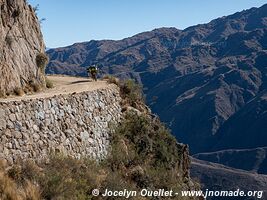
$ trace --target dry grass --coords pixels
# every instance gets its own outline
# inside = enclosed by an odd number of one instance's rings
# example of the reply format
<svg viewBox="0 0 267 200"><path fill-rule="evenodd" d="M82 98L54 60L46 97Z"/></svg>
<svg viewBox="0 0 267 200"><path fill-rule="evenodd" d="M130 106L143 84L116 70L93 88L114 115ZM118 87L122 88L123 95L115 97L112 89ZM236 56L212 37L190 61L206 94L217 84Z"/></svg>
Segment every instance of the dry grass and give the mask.
<svg viewBox="0 0 267 200"><path fill-rule="evenodd" d="M8 176L5 170L6 166L2 163L0 163L0 199L3 200L40 200L41 198L39 188L35 185L29 181L27 181L23 184L21 185L19 184L14 180Z"/></svg>

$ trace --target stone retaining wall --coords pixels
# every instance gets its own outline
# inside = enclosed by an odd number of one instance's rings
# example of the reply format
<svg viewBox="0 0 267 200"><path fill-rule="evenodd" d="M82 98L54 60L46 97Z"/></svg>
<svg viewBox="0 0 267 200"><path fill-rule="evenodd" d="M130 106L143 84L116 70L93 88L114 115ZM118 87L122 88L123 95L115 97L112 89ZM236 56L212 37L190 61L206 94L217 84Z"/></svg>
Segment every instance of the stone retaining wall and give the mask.
<svg viewBox="0 0 267 200"><path fill-rule="evenodd" d="M120 105L121 99L118 88L112 84L106 88L93 91L74 94L56 96L44 99L38 99L23 101L0 103L0 159L6 159L10 164L21 158L39 159L46 158L52 152L58 152L78 158L85 156L100 159L107 155L109 144L109 126L118 122L121 117L121 107Z"/></svg>

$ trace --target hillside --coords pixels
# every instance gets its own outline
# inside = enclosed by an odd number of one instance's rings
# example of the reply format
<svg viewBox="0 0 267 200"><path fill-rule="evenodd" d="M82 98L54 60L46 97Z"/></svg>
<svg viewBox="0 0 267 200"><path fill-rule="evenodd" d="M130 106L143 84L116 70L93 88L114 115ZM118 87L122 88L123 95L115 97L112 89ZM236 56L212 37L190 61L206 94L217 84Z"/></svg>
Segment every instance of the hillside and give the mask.
<svg viewBox="0 0 267 200"><path fill-rule="evenodd" d="M266 125L267 117L267 94L265 90L258 94L237 112L231 117L225 123L218 131L216 143L213 148L213 150L219 150L229 148L236 148L240 149L262 147L266 146L267 136L266 132L267 128L267 123ZM231 137L234 135L236 137Z"/></svg>
<svg viewBox="0 0 267 200"><path fill-rule="evenodd" d="M221 165L203 161L195 159L192 159L191 171L191 175L201 181L203 190L208 189L210 191L214 190L219 191L236 190L238 189L245 192L250 191L263 191L262 193L258 193L253 197L229 197L227 198L223 197L217 198L219 197L209 197L210 200L223 199L249 200L260 199L266 199L267 192L266 188L267 184L267 176L236 169L231 168Z"/></svg>
<svg viewBox="0 0 267 200"><path fill-rule="evenodd" d="M189 144L192 153L206 152L221 149L240 147L245 148L253 148L267 145L266 134L260 131L255 132L255 130L264 130L263 122L265 118L263 114L259 120L253 124L252 128L246 129L246 138L241 137L243 129L242 125L247 118L252 120L256 113L247 109L257 107L260 113L265 113L266 110L263 97L266 93L267 85L266 72L267 60L267 4L259 8L254 8L213 20L209 23L190 27L184 30L178 30L174 28L166 28L156 29L150 32L146 32L118 41L107 40L78 43L68 47L47 50L50 60L47 73L55 73L77 75L86 75L85 67L94 63L98 63L103 73L113 74L122 78L133 78L143 84L144 90L148 103L154 112L158 114L162 120L168 124L175 136L185 143ZM248 138L254 138L253 144L247 145ZM236 113L242 117L235 117Z"/></svg>
<svg viewBox="0 0 267 200"><path fill-rule="evenodd" d="M39 69L37 61L45 50L45 47L42 34L40 28L40 24L33 7L32 7L24 0L18 0L14 1L6 0L1 0L0 3L1 8L0 15L1 18L0 23L0 75L0 97L13 93L15 89L21 88L23 89L33 83L38 84L44 84L44 77L42 73L42 69Z"/></svg>
<svg viewBox="0 0 267 200"><path fill-rule="evenodd" d="M234 168L249 171L255 173L263 174L267 174L267 147L263 148L257 147L259 148L251 149L243 149L239 150L233 149L219 151L215 152L205 153L201 153L193 155L193 157L198 159L220 164Z"/></svg>

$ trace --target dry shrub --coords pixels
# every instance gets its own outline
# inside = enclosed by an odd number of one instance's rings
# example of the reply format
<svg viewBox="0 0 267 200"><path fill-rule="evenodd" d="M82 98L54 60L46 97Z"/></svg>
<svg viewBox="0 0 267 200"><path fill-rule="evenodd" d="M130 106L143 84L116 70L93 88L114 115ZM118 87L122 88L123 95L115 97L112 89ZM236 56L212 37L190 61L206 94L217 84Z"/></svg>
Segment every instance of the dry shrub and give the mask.
<svg viewBox="0 0 267 200"><path fill-rule="evenodd" d="M103 80L108 80L106 81L110 84L114 84L119 85L120 82L118 78L115 77L110 75L107 75L103 77Z"/></svg>
<svg viewBox="0 0 267 200"><path fill-rule="evenodd" d="M19 199L21 199L18 193L18 188L16 186L15 182L13 181L7 176L5 174L2 170L0 173L0 199L21 200Z"/></svg>
<svg viewBox="0 0 267 200"><path fill-rule="evenodd" d="M43 166L43 175L38 180L39 183L42 190L42 197L45 199L62 199L83 200L90 199L91 191L95 188L99 188L99 176L101 173L99 170L98 165L94 162L86 160L80 160L59 156L55 156L51 158L49 163Z"/></svg>
<svg viewBox="0 0 267 200"><path fill-rule="evenodd" d="M24 92L22 88L16 87L14 90L14 94L18 96L23 96L24 94Z"/></svg>
<svg viewBox="0 0 267 200"><path fill-rule="evenodd" d="M2 90L0 90L0 98L5 98L6 96L6 92Z"/></svg>
<svg viewBox="0 0 267 200"><path fill-rule="evenodd" d="M23 88L25 89L23 89L25 94L33 93L33 88L29 85L28 84Z"/></svg>
<svg viewBox="0 0 267 200"><path fill-rule="evenodd" d="M39 188L28 180L26 180L23 184L19 182L19 183L15 180L8 176L8 174L5 170L6 166L1 162L0 163L0 199L3 200L40 200L41 198Z"/></svg>
<svg viewBox="0 0 267 200"><path fill-rule="evenodd" d="M20 16L21 12L19 9L17 9L13 11L12 17L16 18Z"/></svg>
<svg viewBox="0 0 267 200"><path fill-rule="evenodd" d="M6 91L6 96L10 96L11 94L11 92L10 91Z"/></svg>
<svg viewBox="0 0 267 200"><path fill-rule="evenodd" d="M39 82L34 81L30 81L23 89L24 93L27 94L31 94L35 92L39 92L42 91L43 87L43 85L38 83Z"/></svg>
<svg viewBox="0 0 267 200"><path fill-rule="evenodd" d="M39 92L43 89L42 88L41 84L37 83L33 83L30 85L33 91L35 92Z"/></svg>
<svg viewBox="0 0 267 200"><path fill-rule="evenodd" d="M29 181L26 181L26 183L24 189L23 199L28 200L39 200L43 199L41 197L41 193L39 188L35 185Z"/></svg>

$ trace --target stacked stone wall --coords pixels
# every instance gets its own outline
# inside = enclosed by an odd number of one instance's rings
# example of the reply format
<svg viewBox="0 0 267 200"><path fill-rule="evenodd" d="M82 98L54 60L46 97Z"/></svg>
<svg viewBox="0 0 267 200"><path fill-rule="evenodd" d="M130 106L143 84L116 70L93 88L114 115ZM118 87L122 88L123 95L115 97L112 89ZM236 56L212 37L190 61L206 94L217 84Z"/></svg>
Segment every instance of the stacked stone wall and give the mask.
<svg viewBox="0 0 267 200"><path fill-rule="evenodd" d="M32 159L36 160L46 158L52 153L58 152L64 154L77 158L86 157L91 157L97 159L101 159L107 155L110 141L110 126L115 124L121 119L121 105L120 107L121 98L117 86L110 86L103 89L87 92L56 96L49 98L7 102L0 102L0 159L6 159L10 164L19 159Z"/></svg>

